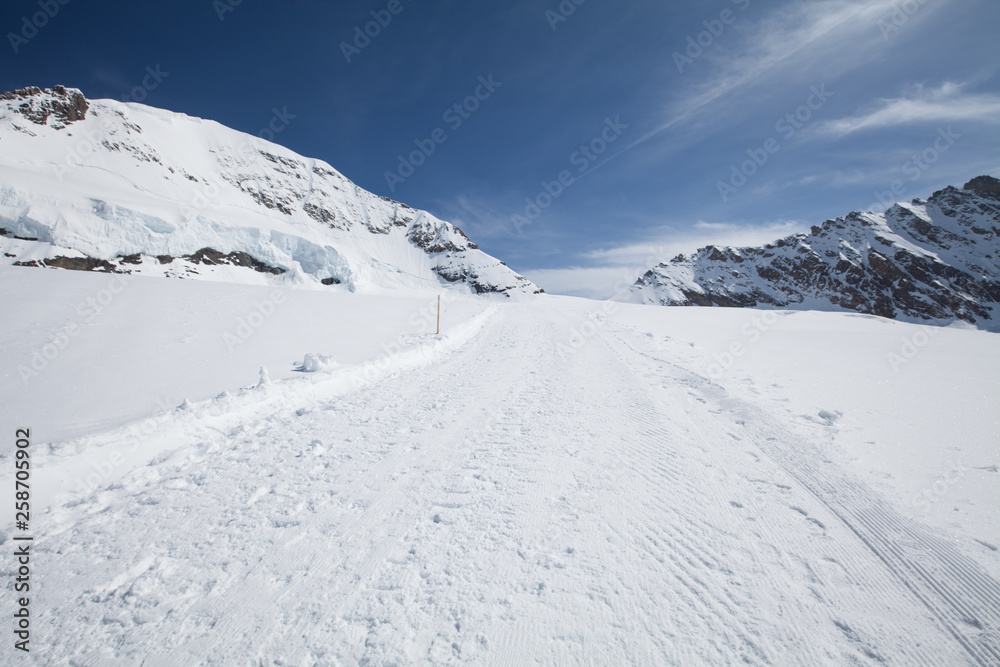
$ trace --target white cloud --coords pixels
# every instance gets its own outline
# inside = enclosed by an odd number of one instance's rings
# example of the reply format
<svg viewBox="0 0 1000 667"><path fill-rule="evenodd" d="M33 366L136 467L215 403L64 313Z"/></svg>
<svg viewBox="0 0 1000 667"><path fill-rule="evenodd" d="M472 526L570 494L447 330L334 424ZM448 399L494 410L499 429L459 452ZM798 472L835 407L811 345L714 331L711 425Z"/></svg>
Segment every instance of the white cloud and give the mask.
<svg viewBox="0 0 1000 667"><path fill-rule="evenodd" d="M748 226L735 224L700 221L685 230L663 227L654 230L647 241L593 250L580 256L582 266L574 266L562 269L540 269L520 271L527 277L550 293L582 296L598 299L608 298L634 282L639 276L657 263L668 261L679 254L687 254L707 245L728 245L737 246L760 245L807 229L807 224L797 221L777 221L762 225Z"/></svg>
<svg viewBox="0 0 1000 667"><path fill-rule="evenodd" d="M969 121L1000 122L1000 95L990 94L968 94L963 92L963 86L952 82L946 82L933 90L918 86L902 97L881 99L869 110L859 115L825 122L817 126L816 134L840 138L858 131L877 129L918 122L950 122Z"/></svg>
<svg viewBox="0 0 1000 667"><path fill-rule="evenodd" d="M585 254L584 258L593 262L622 264L629 263L640 265L650 257L657 257L660 262L682 253L689 253L707 245L730 245L735 246L756 245L772 241L807 228L807 224L797 221L778 221L755 226L699 221L683 231L668 226L654 230L647 241L591 251Z"/></svg>
<svg viewBox="0 0 1000 667"><path fill-rule="evenodd" d="M520 272L551 294L577 296L595 299L606 299L634 282L639 275L650 267L640 268L627 266L573 267L554 269L537 269Z"/></svg>

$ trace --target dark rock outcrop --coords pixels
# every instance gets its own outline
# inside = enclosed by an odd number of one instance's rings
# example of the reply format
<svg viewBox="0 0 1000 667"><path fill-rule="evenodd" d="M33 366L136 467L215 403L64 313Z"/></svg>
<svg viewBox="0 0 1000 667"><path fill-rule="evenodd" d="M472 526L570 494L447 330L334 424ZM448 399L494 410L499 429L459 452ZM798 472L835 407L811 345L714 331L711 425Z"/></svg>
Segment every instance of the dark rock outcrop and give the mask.
<svg viewBox="0 0 1000 667"><path fill-rule="evenodd" d="M974 178L964 185L963 189L974 192L980 196L1000 200L1000 180L985 175Z"/></svg>
<svg viewBox="0 0 1000 667"><path fill-rule="evenodd" d="M258 260L245 252L232 252L224 254L214 249L206 247L199 250L193 254L182 257L195 264L214 265L231 265L250 268L258 272L279 275L285 273L285 269L271 266Z"/></svg>
<svg viewBox="0 0 1000 667"><path fill-rule="evenodd" d="M143 255L137 254L116 257L113 261L88 257L76 257L58 256L40 260L15 261L13 266L42 267L79 271L95 271L111 273L131 273L130 266L140 266L143 261ZM199 250L195 253L181 258L193 264L210 265L230 265L250 268L258 272L279 275L285 273L285 269L268 265L243 252L233 252L226 254L208 247ZM155 257L160 264L171 264L175 258L169 255L160 255Z"/></svg>
<svg viewBox="0 0 1000 667"><path fill-rule="evenodd" d="M60 129L73 122L84 119L89 108L89 104L82 92L76 89L58 85L52 88L41 89L37 87L29 87L0 94L0 100L8 100L21 101L16 111L32 122L41 125L47 125L50 117L54 118L53 127Z"/></svg>
<svg viewBox="0 0 1000 667"><path fill-rule="evenodd" d="M89 257L74 257L59 256L41 260L35 260L14 262L15 266L45 267L78 271L96 271L110 273L122 273L120 269L107 260L102 260Z"/></svg>

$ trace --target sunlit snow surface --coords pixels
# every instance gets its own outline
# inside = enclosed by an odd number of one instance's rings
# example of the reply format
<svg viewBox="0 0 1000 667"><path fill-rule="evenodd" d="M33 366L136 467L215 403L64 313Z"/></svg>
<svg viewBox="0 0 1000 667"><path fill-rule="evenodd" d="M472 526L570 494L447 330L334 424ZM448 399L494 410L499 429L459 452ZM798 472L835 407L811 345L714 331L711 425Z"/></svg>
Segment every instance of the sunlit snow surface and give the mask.
<svg viewBox="0 0 1000 667"><path fill-rule="evenodd" d="M234 664L996 664L1000 657L1000 516L996 398L1000 393L1000 337L983 331L913 325L851 314L654 307L545 296L521 302L445 295L440 336L435 335L436 301L424 293L387 296L138 277L117 286L118 276L0 266L0 412L5 429L32 428L33 653L14 656L11 640L0 643L3 664L229 665ZM0 488L14 488L10 436L0 458ZM296 371L309 354L337 362L313 372ZM4 549L12 546L13 526L2 527ZM6 584L1 605L11 610L13 590Z"/></svg>

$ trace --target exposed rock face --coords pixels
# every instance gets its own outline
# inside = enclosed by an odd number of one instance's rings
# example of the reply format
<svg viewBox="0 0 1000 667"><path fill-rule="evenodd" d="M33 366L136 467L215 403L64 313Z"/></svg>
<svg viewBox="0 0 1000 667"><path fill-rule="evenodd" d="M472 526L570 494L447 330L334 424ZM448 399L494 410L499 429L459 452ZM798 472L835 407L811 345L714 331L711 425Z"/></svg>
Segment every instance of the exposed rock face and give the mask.
<svg viewBox="0 0 1000 667"><path fill-rule="evenodd" d="M973 179L966 184L962 189L974 192L979 195L985 197L1000 200L1000 180L989 176L980 176Z"/></svg>
<svg viewBox="0 0 1000 667"><path fill-rule="evenodd" d="M257 272L278 275L285 273L283 268L270 266L258 260L245 252L231 252L226 254L211 248L205 247L194 253L183 258L195 264L216 265L231 265L251 268ZM166 262L158 258L161 264ZM121 261L127 261L127 257Z"/></svg>
<svg viewBox="0 0 1000 667"><path fill-rule="evenodd" d="M21 101L16 110L27 119L39 125L46 125L50 117L54 118L53 127L60 129L73 122L84 119L90 105L80 90L57 85L53 88L44 90L37 87L29 87L0 94L0 100L8 100Z"/></svg>
<svg viewBox="0 0 1000 667"><path fill-rule="evenodd" d="M479 247L469 239L462 230L457 227L452 226L450 230L440 228L424 221L412 225L407 233L410 241L430 254L445 252L458 252L468 249L476 249Z"/></svg>
<svg viewBox="0 0 1000 667"><path fill-rule="evenodd" d="M928 200L895 205L883 214L855 212L813 227L809 233L790 236L762 247L728 248L709 246L688 257L680 256L647 272L631 288L630 299L647 303L736 307L771 306L785 308L841 308L869 314L912 321L950 321L956 319L979 325L990 324L1000 303L1000 181L990 176L979 176L960 189L949 187L934 193Z"/></svg>
<svg viewBox="0 0 1000 667"><path fill-rule="evenodd" d="M78 271L94 271L110 273L132 273L134 267L142 267L144 255L137 253L130 255L117 257L111 260L99 259L85 256L81 257L59 256L49 257L43 260L13 261L14 266L44 267ZM217 250L207 247L199 250L194 254L181 257L188 265L230 265L250 268L260 273L279 275L285 273L285 269L271 266L243 252L232 252L225 254ZM171 264L175 258L169 255L160 255L155 257L159 264ZM324 282L324 284L335 284L332 282Z"/></svg>
<svg viewBox="0 0 1000 667"><path fill-rule="evenodd" d="M466 282L474 287L476 294L505 293L512 290L526 291L532 294L543 294L544 290L538 288L525 278L520 276L516 276L516 281L500 284L482 278L475 270L457 263L439 266L435 270L439 276L450 282Z"/></svg>
<svg viewBox="0 0 1000 667"><path fill-rule="evenodd" d="M102 260L88 257L74 257L59 256L49 258L45 260L38 260L20 261L14 262L14 266L22 266L45 267L79 271L96 271L110 273L119 273L123 272L110 262L106 260Z"/></svg>

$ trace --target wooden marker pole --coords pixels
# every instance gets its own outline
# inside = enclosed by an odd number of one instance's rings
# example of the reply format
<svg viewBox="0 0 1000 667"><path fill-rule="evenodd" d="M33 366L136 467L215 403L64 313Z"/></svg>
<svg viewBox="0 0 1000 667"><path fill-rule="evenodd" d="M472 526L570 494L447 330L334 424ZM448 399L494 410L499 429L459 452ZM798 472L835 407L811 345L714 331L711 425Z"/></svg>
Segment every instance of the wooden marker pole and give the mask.
<svg viewBox="0 0 1000 667"><path fill-rule="evenodd" d="M440 335L440 314L441 298L438 294L437 301L437 328L436 335Z"/></svg>

